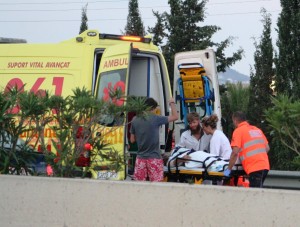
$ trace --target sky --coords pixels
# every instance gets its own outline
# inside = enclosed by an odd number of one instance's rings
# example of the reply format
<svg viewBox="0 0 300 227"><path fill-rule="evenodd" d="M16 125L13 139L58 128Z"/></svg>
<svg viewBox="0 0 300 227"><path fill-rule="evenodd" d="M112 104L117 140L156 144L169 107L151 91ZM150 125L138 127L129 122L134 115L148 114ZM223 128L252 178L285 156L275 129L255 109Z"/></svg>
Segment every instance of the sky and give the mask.
<svg viewBox="0 0 300 227"><path fill-rule="evenodd" d="M21 0L0 0L0 37L26 39L28 43L55 43L72 38L78 35L81 22L81 15L82 9L87 3L88 29L96 29L103 33L120 34L124 30L127 20L129 0ZM250 75L250 66L254 65L253 55L255 50L253 37L259 40L263 30L262 17L260 12L263 7L271 14L272 26L272 38L275 49L276 47L277 34L276 30L278 17L281 11L280 0L209 0L206 6L206 17L204 21L199 24L200 26L209 25L217 25L222 29L213 35L213 41L220 42L231 36L235 38L234 43L226 51L227 57L241 47L245 52L243 59L231 67L237 71L246 75ZM168 0L139 0L139 9L145 28L154 27L156 20L153 15L152 10L160 12L169 11Z"/></svg>

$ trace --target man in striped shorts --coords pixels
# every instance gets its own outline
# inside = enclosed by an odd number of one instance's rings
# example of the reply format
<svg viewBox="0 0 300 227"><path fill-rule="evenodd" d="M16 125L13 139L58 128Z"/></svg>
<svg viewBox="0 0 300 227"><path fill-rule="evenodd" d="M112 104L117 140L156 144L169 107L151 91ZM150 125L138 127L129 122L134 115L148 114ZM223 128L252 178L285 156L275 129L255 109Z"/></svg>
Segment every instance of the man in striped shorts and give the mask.
<svg viewBox="0 0 300 227"><path fill-rule="evenodd" d="M173 98L170 99L169 104L171 108L171 116L160 116L155 114L158 103L152 98L147 98L145 103L149 108L149 115L146 117L134 117L131 124L130 133L131 133L130 138L131 143L137 142L138 148L137 156L135 164L134 179L140 181L145 181L148 176L150 181L163 181L163 161L160 150L159 141L159 130L160 126L176 120L178 119L178 114L176 109L175 102Z"/></svg>

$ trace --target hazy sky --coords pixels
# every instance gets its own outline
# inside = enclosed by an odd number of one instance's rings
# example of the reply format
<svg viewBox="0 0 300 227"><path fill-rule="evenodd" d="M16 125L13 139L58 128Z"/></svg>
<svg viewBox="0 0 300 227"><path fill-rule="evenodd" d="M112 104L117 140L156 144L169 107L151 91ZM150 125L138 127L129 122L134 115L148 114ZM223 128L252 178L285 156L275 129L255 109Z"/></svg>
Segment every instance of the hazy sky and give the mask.
<svg viewBox="0 0 300 227"><path fill-rule="evenodd" d="M88 3L87 15L89 20L88 25L89 29L96 29L104 33L118 34L124 30L128 13L128 4L129 0L58 0L0 0L0 37L26 39L28 43L53 43L74 37L78 34L81 21L81 9ZM222 28L213 36L214 41L221 41L230 36L237 37L233 45L227 52L228 54L236 50L241 47L246 51L243 60L233 66L232 68L247 75L250 75L250 65L254 65L253 56L255 50L252 37L260 38L262 31L262 26L260 10L263 6L272 16L272 33L274 46L277 38L277 32L275 31L278 16L281 10L280 0L209 0L206 6L206 20L199 26L208 25L216 25ZM152 9L161 12L169 11L168 0L139 0L139 6L142 19L146 28L155 25L155 18L152 13Z"/></svg>

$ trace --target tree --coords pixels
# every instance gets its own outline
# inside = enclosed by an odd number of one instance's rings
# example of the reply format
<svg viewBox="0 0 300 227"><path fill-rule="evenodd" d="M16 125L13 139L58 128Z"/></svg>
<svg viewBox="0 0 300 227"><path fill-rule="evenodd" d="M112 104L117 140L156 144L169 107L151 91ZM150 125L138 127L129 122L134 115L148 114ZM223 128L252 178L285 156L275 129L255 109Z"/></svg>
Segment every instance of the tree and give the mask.
<svg viewBox="0 0 300 227"><path fill-rule="evenodd" d="M273 106L265 111L267 117L266 119L271 128L271 133L273 138L271 146L273 151L270 154L271 160L273 160L272 165L279 169L298 170L300 169L300 101L295 101L291 98L286 95L279 95L276 97L271 99Z"/></svg>
<svg viewBox="0 0 300 227"><path fill-rule="evenodd" d="M271 107L271 98L273 91L271 88L271 84L274 77L273 58L273 48L271 36L271 21L270 14L267 14L265 9L262 9L263 23L263 32L260 38L260 43L254 42L256 50L254 54L254 70L251 70L250 79L250 95L248 111L248 117L251 122L259 127L265 132L266 127L264 113L264 109Z"/></svg>
<svg viewBox="0 0 300 227"><path fill-rule="evenodd" d="M246 113L247 111L249 100L249 87L248 87L243 86L240 82L236 84L231 84L227 83L226 86L227 87L225 92L223 93L221 97L222 115L223 120L222 124L224 133L226 134L228 138L231 138L234 127L232 121L232 113L236 111L242 111Z"/></svg>
<svg viewBox="0 0 300 227"><path fill-rule="evenodd" d="M85 177L90 170L92 170L98 166L105 165L109 171L118 172L124 169L127 162L123 152L122 148L117 149L111 146L110 142L105 140L105 135L112 133L119 127L125 124L124 119L124 114L133 111L143 116L143 111L145 110L144 99L139 99L131 97L124 97L122 90L111 91L109 95L109 101L99 100L92 95L90 91L84 88L77 88L73 90L73 95L64 98L60 96L52 96L49 108L50 110L54 109L56 113L53 117L57 123L51 127L55 133L57 140L51 140L57 153L57 157L52 155L52 162L50 163L54 170L54 175L62 177L73 177L79 168L78 166L82 166L86 167L81 177ZM80 157L90 157L90 163L84 162L80 162ZM121 99L126 101L126 105L116 105L115 102ZM105 125L114 125L107 132Z"/></svg>
<svg viewBox="0 0 300 227"><path fill-rule="evenodd" d="M80 34L85 31L88 30L88 26L87 21L88 23L87 12L87 8L88 4L86 4L85 7L82 8L81 22L79 34Z"/></svg>
<svg viewBox="0 0 300 227"><path fill-rule="evenodd" d="M199 23L204 21L205 17L205 8L206 0L200 2L197 0L169 0L170 9L170 13L165 12L161 15L166 19L167 40L166 44L162 47L167 63L171 81L173 80L173 71L174 55L178 52L205 49L209 47L216 48L217 62L217 67L218 71L226 72L226 67L233 65L234 63L242 58L243 49L240 49L230 57L225 57L224 51L228 46L232 44L233 38L229 37L220 43L216 43L211 40L213 35L221 28L214 26L199 26Z"/></svg>
<svg viewBox="0 0 300 227"><path fill-rule="evenodd" d="M165 32L166 27L165 26L165 17L162 15L157 11L152 11L157 20L156 24L153 28L149 27L148 28L148 32L154 35L152 39L154 44L160 46L163 44L163 40L167 35Z"/></svg>
<svg viewBox="0 0 300 227"><path fill-rule="evenodd" d="M34 163L38 154L32 151L34 150L29 145L29 140L35 139L36 133L42 126L42 122L48 119L41 117L47 108L46 105L47 102L45 97L36 96L31 92L23 92L24 87L18 88L14 87L0 92L0 109L1 113L0 122L0 173L9 174L34 174L35 169L30 168L32 163ZM34 119L39 119L41 124L33 124ZM23 140L19 138L21 135L27 137ZM20 111L21 108L24 111Z"/></svg>
<svg viewBox="0 0 300 227"><path fill-rule="evenodd" d="M275 152L270 152L270 161L273 168L287 170L299 170L300 162L300 156L293 151L299 150L299 144L296 150L294 136L297 140L297 127L298 129L297 122L292 119L295 115L295 109L292 109L298 104L292 104L293 102L297 103L300 98L300 65L299 67L300 58L300 0L281 0L281 4L282 10L278 19L277 24L278 39L277 40L278 52L275 57L275 64L276 68L275 75L275 90L277 98L273 100L273 107L268 109L266 113L268 123L271 129L271 134L273 138L270 145Z"/></svg>
<svg viewBox="0 0 300 227"><path fill-rule="evenodd" d="M276 66L276 73L275 88L278 93L285 93L291 96L292 95L298 99L300 98L300 35L300 0L281 0L281 4L282 10L278 19L277 25L278 27L278 38L277 42L278 50L278 55L275 62Z"/></svg>
<svg viewBox="0 0 300 227"><path fill-rule="evenodd" d="M145 35L145 31L143 23L139 12L138 1L139 0L130 0L129 3L129 12L127 18L127 23L125 27L125 34L128 35L143 36Z"/></svg>

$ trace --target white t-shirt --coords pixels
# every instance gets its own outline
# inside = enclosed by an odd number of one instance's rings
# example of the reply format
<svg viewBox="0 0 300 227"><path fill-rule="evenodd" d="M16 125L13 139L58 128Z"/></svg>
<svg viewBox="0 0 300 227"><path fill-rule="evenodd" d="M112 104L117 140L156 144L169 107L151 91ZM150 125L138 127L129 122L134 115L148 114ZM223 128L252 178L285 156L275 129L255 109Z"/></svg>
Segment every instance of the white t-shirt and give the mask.
<svg viewBox="0 0 300 227"><path fill-rule="evenodd" d="M230 157L232 150L229 140L223 132L219 130L215 130L215 131L212 136L210 142L210 153L216 155L216 156L220 156L224 159L230 159Z"/></svg>
<svg viewBox="0 0 300 227"><path fill-rule="evenodd" d="M185 147L183 148L193 149L197 151L199 150L204 151L204 150L209 152L209 148L210 140L212 136L204 133L200 140L196 139L191 133L191 130L185 130L181 135L179 143L175 146Z"/></svg>

